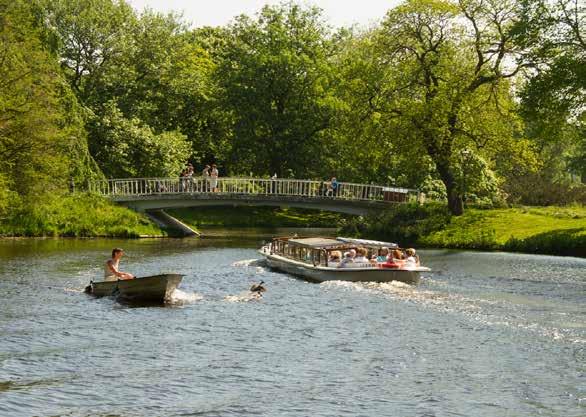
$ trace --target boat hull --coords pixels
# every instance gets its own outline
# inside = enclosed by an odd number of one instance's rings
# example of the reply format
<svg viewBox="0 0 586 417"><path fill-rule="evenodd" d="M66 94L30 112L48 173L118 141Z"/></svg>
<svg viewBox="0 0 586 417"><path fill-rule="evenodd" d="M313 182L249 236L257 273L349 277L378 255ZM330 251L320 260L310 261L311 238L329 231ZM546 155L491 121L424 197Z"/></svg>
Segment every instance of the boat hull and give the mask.
<svg viewBox="0 0 586 417"><path fill-rule="evenodd" d="M309 281L316 282L335 281L335 280L355 282L386 282L397 281L409 284L417 284L420 279L420 273L428 268L399 269L381 268L332 268L308 265L275 255L268 254L261 251L260 253L266 258L268 266L274 269L291 274Z"/></svg>
<svg viewBox="0 0 586 417"><path fill-rule="evenodd" d="M168 300L181 281L183 276L179 274L163 274L160 275L137 278L130 280L124 280L97 282L92 282L88 287L87 292L97 297L109 296L113 296L126 301L137 302L142 302L163 303Z"/></svg>

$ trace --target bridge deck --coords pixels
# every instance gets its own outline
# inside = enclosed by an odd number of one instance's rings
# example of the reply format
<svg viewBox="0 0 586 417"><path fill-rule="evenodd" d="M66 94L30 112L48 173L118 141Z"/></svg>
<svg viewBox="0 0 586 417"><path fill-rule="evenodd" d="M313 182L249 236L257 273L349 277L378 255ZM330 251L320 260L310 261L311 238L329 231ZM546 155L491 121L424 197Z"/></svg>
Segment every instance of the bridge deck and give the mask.
<svg viewBox="0 0 586 417"><path fill-rule="evenodd" d="M208 205L229 204L283 205L313 208L360 214L372 209L380 209L392 204L420 201L421 195L418 190L403 188L340 182L334 191L327 182L309 180L237 178L229 177L219 178L216 182L199 177L191 178L156 178L112 179L91 182L89 187L90 191L109 197L113 200L141 210Z"/></svg>

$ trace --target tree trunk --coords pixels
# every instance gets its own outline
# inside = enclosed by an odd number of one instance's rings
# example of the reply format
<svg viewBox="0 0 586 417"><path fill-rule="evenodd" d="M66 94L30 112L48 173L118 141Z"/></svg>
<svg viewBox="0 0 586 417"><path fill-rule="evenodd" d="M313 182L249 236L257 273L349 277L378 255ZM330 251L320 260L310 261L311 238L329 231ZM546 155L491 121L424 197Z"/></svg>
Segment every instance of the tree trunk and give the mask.
<svg viewBox="0 0 586 417"><path fill-rule="evenodd" d="M453 215L458 216L462 215L464 210L462 196L454 189L450 190L448 189L448 207L450 211Z"/></svg>
<svg viewBox="0 0 586 417"><path fill-rule="evenodd" d="M436 163L436 166L441 179L445 186L446 187L448 203L448 208L453 215L458 216L462 215L464 211L463 200L458 189L457 184L448 161L445 161L441 163Z"/></svg>

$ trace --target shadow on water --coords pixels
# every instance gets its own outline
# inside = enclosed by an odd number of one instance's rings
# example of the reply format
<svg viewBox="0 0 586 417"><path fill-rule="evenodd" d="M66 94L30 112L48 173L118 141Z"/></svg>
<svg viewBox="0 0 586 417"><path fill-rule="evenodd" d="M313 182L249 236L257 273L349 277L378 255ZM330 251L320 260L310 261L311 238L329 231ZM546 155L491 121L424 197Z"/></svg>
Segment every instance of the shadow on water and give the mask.
<svg viewBox="0 0 586 417"><path fill-rule="evenodd" d="M0 381L0 393L5 392L31 389L37 387L46 387L63 381L48 379L44 380L38 380L29 382L9 381Z"/></svg>

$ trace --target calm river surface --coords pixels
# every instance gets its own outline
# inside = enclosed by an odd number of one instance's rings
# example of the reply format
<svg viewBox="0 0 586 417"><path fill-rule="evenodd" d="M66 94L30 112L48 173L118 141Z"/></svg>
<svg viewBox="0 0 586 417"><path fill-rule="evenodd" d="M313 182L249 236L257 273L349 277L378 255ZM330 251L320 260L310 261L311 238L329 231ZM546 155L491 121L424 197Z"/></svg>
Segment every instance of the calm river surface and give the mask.
<svg viewBox="0 0 586 417"><path fill-rule="evenodd" d="M394 284L307 283L247 262L258 257L255 250L266 237L232 229L201 240L0 240L0 416L483 416L586 416L586 259L502 253L479 253L436 250L420 250L423 262L434 270L416 287ZM173 306L140 308L121 305L109 298L98 300L79 292L91 279L102 275L103 264L113 246L122 246L127 252L122 269L141 275L175 271L186 274ZM243 292L252 281L264 280L269 290L261 301L249 300Z"/></svg>

